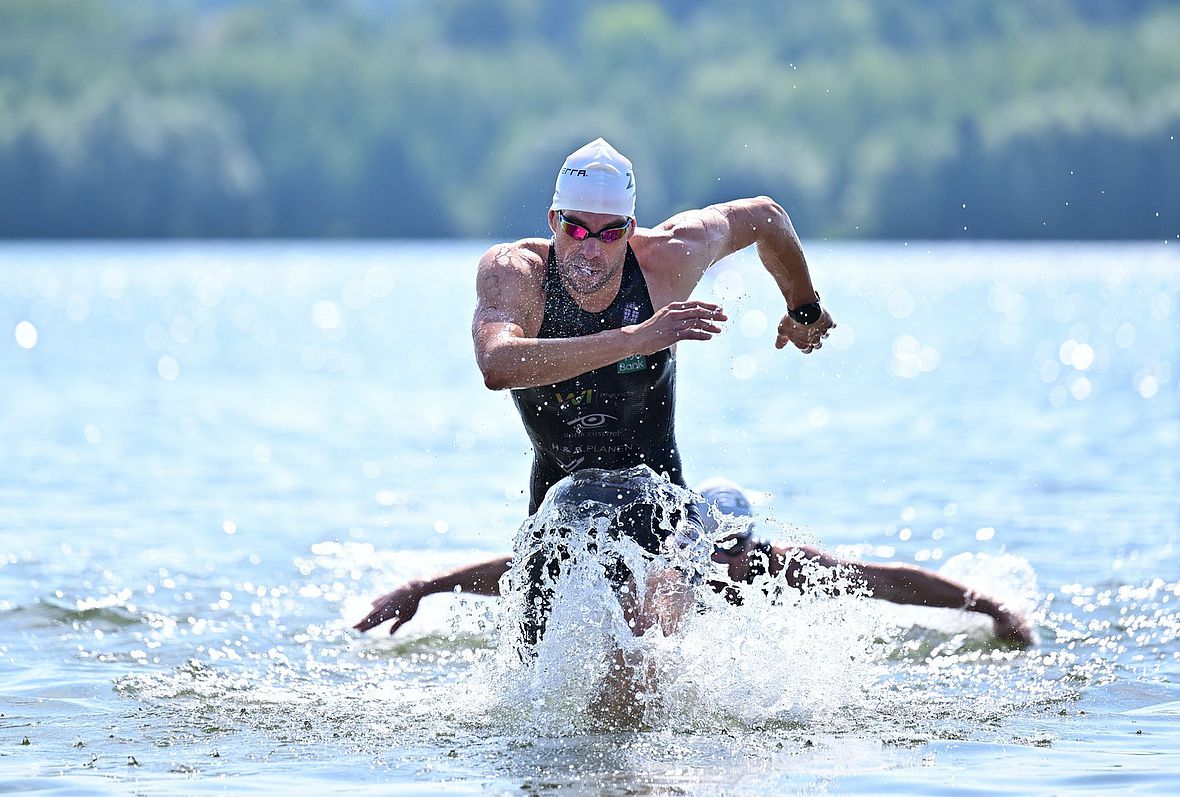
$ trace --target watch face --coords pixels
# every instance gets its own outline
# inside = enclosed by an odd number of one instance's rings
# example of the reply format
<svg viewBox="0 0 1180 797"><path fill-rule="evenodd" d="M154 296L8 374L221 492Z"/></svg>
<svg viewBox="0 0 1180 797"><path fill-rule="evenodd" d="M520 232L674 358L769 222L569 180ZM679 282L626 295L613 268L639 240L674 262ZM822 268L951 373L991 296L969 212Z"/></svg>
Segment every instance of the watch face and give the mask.
<svg viewBox="0 0 1180 797"><path fill-rule="evenodd" d="M799 323L806 325L810 325L819 319L821 312L820 306L816 301L799 307L789 313L791 317Z"/></svg>

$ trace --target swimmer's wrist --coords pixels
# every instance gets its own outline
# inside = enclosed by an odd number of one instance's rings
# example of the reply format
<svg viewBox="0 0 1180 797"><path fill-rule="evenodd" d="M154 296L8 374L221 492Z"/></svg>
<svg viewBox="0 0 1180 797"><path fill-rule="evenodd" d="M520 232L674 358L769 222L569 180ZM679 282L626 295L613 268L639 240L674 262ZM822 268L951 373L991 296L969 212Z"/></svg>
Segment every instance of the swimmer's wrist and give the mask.
<svg viewBox="0 0 1180 797"><path fill-rule="evenodd" d="M624 326L606 333L611 334L616 333L622 349L623 357L629 357L645 353L640 339L641 325L634 325Z"/></svg>
<svg viewBox="0 0 1180 797"><path fill-rule="evenodd" d="M995 620L1001 619L1006 613L1000 605L995 601L985 596L970 591L965 594L965 601L964 610L976 612L987 616Z"/></svg>
<svg viewBox="0 0 1180 797"><path fill-rule="evenodd" d="M420 597L442 591L438 584L436 579L430 579L428 580L413 580L406 583L403 587L405 590Z"/></svg>

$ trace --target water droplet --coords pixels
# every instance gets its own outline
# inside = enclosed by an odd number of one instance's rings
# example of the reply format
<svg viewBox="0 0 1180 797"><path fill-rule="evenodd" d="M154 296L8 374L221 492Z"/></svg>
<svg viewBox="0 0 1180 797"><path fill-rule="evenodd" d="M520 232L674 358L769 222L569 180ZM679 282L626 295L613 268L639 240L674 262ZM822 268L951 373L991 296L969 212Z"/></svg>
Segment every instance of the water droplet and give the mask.
<svg viewBox="0 0 1180 797"><path fill-rule="evenodd" d="M27 350L34 348L37 345L39 336L38 331L34 325L28 321L21 321L16 325L15 332L15 339L18 346Z"/></svg>
<svg viewBox="0 0 1180 797"><path fill-rule="evenodd" d="M1076 369L1082 371L1088 370L1092 366L1095 356L1094 350L1090 345L1082 343L1077 345L1072 351L1069 364Z"/></svg>
<svg viewBox="0 0 1180 797"><path fill-rule="evenodd" d="M813 427L818 428L826 426L829 422L831 413L826 407L815 407L809 411L808 418L809 424Z"/></svg>
<svg viewBox="0 0 1180 797"><path fill-rule="evenodd" d="M336 329L340 326L342 319L341 311L338 304L329 300L319 300L312 307L312 320L314 325L321 330L329 330Z"/></svg>
<svg viewBox="0 0 1180 797"><path fill-rule="evenodd" d="M158 360L157 369L159 376L166 381L172 381L178 378L180 371L180 366L177 360L171 356L165 355Z"/></svg>
<svg viewBox="0 0 1180 797"><path fill-rule="evenodd" d="M220 281L215 277L211 276L205 276L199 281L196 292L198 300L204 305L208 307L215 307L221 302L224 295L224 288Z"/></svg>
<svg viewBox="0 0 1180 797"><path fill-rule="evenodd" d="M1134 326L1128 322L1124 322L1117 329L1115 335L1115 341L1118 346L1123 349L1127 349L1134 343L1136 335L1136 331Z"/></svg>
<svg viewBox="0 0 1180 797"><path fill-rule="evenodd" d="M1079 377L1071 383L1069 390L1072 396L1078 400L1083 400L1089 397L1092 391L1092 383L1085 377Z"/></svg>
<svg viewBox="0 0 1180 797"><path fill-rule="evenodd" d="M1137 386L1137 390L1142 398L1147 399L1153 398L1159 392L1159 381L1152 373L1141 377Z"/></svg>

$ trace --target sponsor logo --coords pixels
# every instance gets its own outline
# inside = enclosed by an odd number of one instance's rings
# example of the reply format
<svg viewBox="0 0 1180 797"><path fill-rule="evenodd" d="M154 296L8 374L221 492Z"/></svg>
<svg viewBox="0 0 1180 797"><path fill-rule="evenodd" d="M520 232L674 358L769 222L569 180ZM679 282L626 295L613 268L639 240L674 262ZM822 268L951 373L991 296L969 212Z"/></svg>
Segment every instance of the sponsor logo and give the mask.
<svg viewBox="0 0 1180 797"><path fill-rule="evenodd" d="M640 307L637 303L629 302L624 307L622 315L622 325L632 325L639 321Z"/></svg>
<svg viewBox="0 0 1180 797"><path fill-rule="evenodd" d="M557 403L563 408L571 406L577 407L578 406L593 404L593 389L587 389L580 392L572 392L565 394L558 392L555 395Z"/></svg>
<svg viewBox="0 0 1180 797"><path fill-rule="evenodd" d="M627 172L628 183L626 187L627 191L628 190L634 187L633 175L631 172Z"/></svg>
<svg viewBox="0 0 1180 797"><path fill-rule="evenodd" d="M591 413L573 419L567 422L567 426L572 426L579 434L588 429L597 429L605 425L608 420L614 421L618 421L618 418L602 413Z"/></svg>
<svg viewBox="0 0 1180 797"><path fill-rule="evenodd" d="M635 449L630 443L622 443L618 445L599 445L589 444L573 446L574 447L561 445L554 446L549 449L550 453L556 458L558 451L565 455L577 455L597 453L614 453L629 452Z"/></svg>
<svg viewBox="0 0 1180 797"><path fill-rule="evenodd" d="M563 462L557 459L557 463L561 469L568 473L572 473L576 468L584 462L585 458L584 456L579 456L567 462Z"/></svg>
<svg viewBox="0 0 1180 797"><path fill-rule="evenodd" d="M560 173L569 176L585 177L588 176L587 170L583 169L563 168Z"/></svg>
<svg viewBox="0 0 1180 797"><path fill-rule="evenodd" d="M617 362L617 373L622 374L634 373L644 370L647 366L646 355L633 355Z"/></svg>

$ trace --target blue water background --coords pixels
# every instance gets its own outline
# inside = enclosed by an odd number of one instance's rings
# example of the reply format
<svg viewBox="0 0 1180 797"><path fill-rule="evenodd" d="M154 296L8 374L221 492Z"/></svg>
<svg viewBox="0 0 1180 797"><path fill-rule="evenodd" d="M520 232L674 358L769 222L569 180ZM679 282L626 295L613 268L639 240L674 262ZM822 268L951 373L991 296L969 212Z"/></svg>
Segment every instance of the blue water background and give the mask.
<svg viewBox="0 0 1180 797"><path fill-rule="evenodd" d="M992 699L988 678L1008 692L997 709L947 717L891 717L858 733L811 727L531 739L516 730L468 724L446 696L488 645L487 633L454 631L465 608L441 596L395 641L348 631L369 598L407 578L506 550L525 515L529 448L507 394L485 390L472 358L469 329L480 243L5 243L0 251L0 770L8 785L65 790L372 790L413 793L648 790L652 793L1055 793L1128 789L1173 794L1180 781L1180 563L1176 554L1180 519L1180 250L1168 244L812 244L807 248L816 285L840 327L812 356L772 348L782 301L750 252L715 266L696 295L722 301L731 319L723 336L678 351L678 431L689 482L724 474L757 492L759 513L795 526L790 532L849 554L939 568L958 554L1014 554L1035 570L1039 649L1003 660L917 634L919 654L898 655L888 680L904 689L929 682L941 705ZM372 713L400 684L421 694L415 723ZM327 706L357 720L324 717Z"/></svg>

